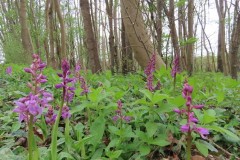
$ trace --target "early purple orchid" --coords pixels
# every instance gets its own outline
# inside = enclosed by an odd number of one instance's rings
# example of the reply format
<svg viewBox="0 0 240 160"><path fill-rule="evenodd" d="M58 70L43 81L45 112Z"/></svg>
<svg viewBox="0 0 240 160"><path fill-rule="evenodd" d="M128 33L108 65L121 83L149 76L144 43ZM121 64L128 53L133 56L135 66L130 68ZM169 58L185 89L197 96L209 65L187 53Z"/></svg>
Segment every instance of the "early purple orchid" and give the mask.
<svg viewBox="0 0 240 160"><path fill-rule="evenodd" d="M57 116L58 115L54 113L54 110L52 106L50 107L49 107L46 115L45 116L45 120L48 125L53 125L55 122Z"/></svg>
<svg viewBox="0 0 240 160"><path fill-rule="evenodd" d="M75 74L76 80L78 80L81 85L82 90L81 95L87 95L89 92L89 87L88 87L85 79L80 73L81 67L82 66L78 63L75 68Z"/></svg>
<svg viewBox="0 0 240 160"><path fill-rule="evenodd" d="M146 87L148 90L152 92L156 90L159 90L161 86L160 81L158 81L156 87L153 86L153 76L155 69L156 57L156 53L152 54L152 56L147 66L144 71L145 75L147 76L147 80Z"/></svg>
<svg viewBox="0 0 240 160"><path fill-rule="evenodd" d="M10 66L6 68L6 74L11 75L12 73L12 67Z"/></svg>
<svg viewBox="0 0 240 160"><path fill-rule="evenodd" d="M62 63L62 73L58 73L58 75L62 80L62 82L54 86L58 89L62 88L63 89L63 93L62 93L64 104L66 103L67 104L72 101L75 94L75 90L74 83L75 85L75 80L74 78L70 78L71 73L70 70L70 66L67 60L63 60ZM62 116L64 119L69 118L70 118L69 108L67 106L63 106L62 111Z"/></svg>
<svg viewBox="0 0 240 160"><path fill-rule="evenodd" d="M33 54L33 62L30 67L31 68L25 68L24 71L31 74L32 78L31 82L28 82L27 86L33 91L31 92L30 92L28 96L18 99L20 100L14 101L17 106L13 111L19 114L19 121L24 121L28 123L30 115L32 115L34 119L34 121L38 118L36 117L42 114L43 107L44 108L49 107L49 101L50 103L53 99L53 98L52 94L48 92L41 88L41 84L47 82L47 77L43 75L42 71L46 66L46 64L42 62L39 56L35 54Z"/></svg>
<svg viewBox="0 0 240 160"><path fill-rule="evenodd" d="M191 86L186 82L185 81L184 86L182 91L182 95L185 100L186 98L186 105L187 109L181 109L183 110L178 109L174 109L174 112L178 113L180 115L186 115L187 117L187 124L181 126L181 131L184 132L192 132L192 131L200 134L202 138L206 139L206 135L210 134L208 133L210 132L206 129L201 127L197 127L196 124L198 123L198 119L194 116L194 112L191 111L194 109L200 109L204 107L204 105L192 105L192 98L191 96L193 91L193 87Z"/></svg>
<svg viewBox="0 0 240 160"><path fill-rule="evenodd" d="M127 122L127 123L131 121L131 117L130 116L126 116L122 114L122 108L123 106L121 101L119 100L118 100L117 104L118 106L118 110L117 108L116 113L115 117L114 115L112 119L115 123L117 120L121 120L122 121L123 120Z"/></svg>
<svg viewBox="0 0 240 160"><path fill-rule="evenodd" d="M171 72L171 76L174 78L176 78L176 74L179 73L180 73L181 69L180 71L180 59L178 54L177 54L174 59L173 62L173 64Z"/></svg>

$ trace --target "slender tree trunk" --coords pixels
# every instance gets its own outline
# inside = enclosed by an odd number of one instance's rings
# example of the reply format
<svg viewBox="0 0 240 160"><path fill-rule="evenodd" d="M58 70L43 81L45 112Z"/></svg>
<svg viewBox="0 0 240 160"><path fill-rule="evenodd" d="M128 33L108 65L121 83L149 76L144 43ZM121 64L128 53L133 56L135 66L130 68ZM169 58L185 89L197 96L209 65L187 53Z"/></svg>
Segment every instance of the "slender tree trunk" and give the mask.
<svg viewBox="0 0 240 160"><path fill-rule="evenodd" d="M65 29L64 20L60 6L60 4L59 0L53 0L54 2L54 4L57 15L60 25L61 37L61 45L60 58L64 58L63 59L67 58L66 53L66 40Z"/></svg>
<svg viewBox="0 0 240 160"><path fill-rule="evenodd" d="M155 27L157 35L157 50L161 57L163 57L162 48L163 43L162 40L163 30L162 32L163 26L163 21L162 23L163 15L163 4L162 0L157 0L157 14L156 27Z"/></svg>
<svg viewBox="0 0 240 160"><path fill-rule="evenodd" d="M189 39L194 37L193 31L194 19L193 21L194 17L194 0L188 0L188 39ZM192 75L193 69L193 57L194 47L194 43L190 43L192 44L187 44L187 66L188 72L191 76Z"/></svg>
<svg viewBox="0 0 240 160"><path fill-rule="evenodd" d="M122 43L122 70L123 74L127 74L129 72L133 70L133 61L132 50L130 46L129 42L127 38L125 30L124 24L122 21L122 29L121 33Z"/></svg>
<svg viewBox="0 0 240 160"><path fill-rule="evenodd" d="M114 71L115 69L115 65L117 70L118 66L117 68L116 56L117 54L115 53L114 44L114 40L113 25L113 0L107 1L109 0L105 0L106 4L106 9L108 14L109 26L109 43L111 64L111 70L112 74L116 71Z"/></svg>
<svg viewBox="0 0 240 160"><path fill-rule="evenodd" d="M49 14L48 12L49 16L49 34L50 32L49 37L50 50L50 54L51 64L54 69L58 68L57 67L56 56L55 55L55 48L54 35L55 31L54 26L54 20L55 18L53 10L54 12L54 8L53 1L51 1L50 3Z"/></svg>
<svg viewBox="0 0 240 160"><path fill-rule="evenodd" d="M45 25L46 29L45 33L44 46L46 55L47 65L48 66L52 65L50 63L50 59L49 44L50 46L49 39L49 34L50 30L49 19L49 12L50 4L50 0L47 0L45 6Z"/></svg>
<svg viewBox="0 0 240 160"><path fill-rule="evenodd" d="M238 11L236 17L236 19L233 26L232 36L231 40L230 53L231 59L230 57L231 63L231 75L233 79L237 79L238 78L238 74L237 73L240 68L238 55L240 48L239 50L240 46L240 11ZM237 8L239 3L238 2L234 3L236 4L235 7Z"/></svg>
<svg viewBox="0 0 240 160"><path fill-rule="evenodd" d="M227 66L225 52L225 22L226 8L225 10L223 0L219 0L219 3L218 0L215 0L216 6L218 12L219 18L219 22L218 39L218 71L220 71L224 73L224 75L227 75Z"/></svg>
<svg viewBox="0 0 240 160"><path fill-rule="evenodd" d="M94 38L93 27L91 18L90 13L89 3L88 0L81 0L80 2L80 6L83 19L84 27L84 29L86 33L86 38L87 48L89 56L90 63L91 69L93 73L96 73L101 71L101 68L98 54L97 45L96 39Z"/></svg>
<svg viewBox="0 0 240 160"><path fill-rule="evenodd" d="M25 51L24 56L26 57L25 59L25 63L31 63L32 58L31 56L33 53L33 47L31 37L29 31L27 20L27 16L26 1L24 0L20 0L19 17L21 28L21 35L23 47Z"/></svg>

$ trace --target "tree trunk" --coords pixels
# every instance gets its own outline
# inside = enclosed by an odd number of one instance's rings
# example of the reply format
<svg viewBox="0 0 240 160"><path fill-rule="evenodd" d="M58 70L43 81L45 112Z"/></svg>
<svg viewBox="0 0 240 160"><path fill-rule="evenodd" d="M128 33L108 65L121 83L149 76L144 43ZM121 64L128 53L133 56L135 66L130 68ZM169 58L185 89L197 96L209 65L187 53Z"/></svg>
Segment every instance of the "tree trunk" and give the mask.
<svg viewBox="0 0 240 160"><path fill-rule="evenodd" d="M101 71L101 68L98 53L97 47L97 43L93 32L93 27L91 18L90 13L89 3L88 0L81 0L80 2L80 6L83 19L84 28L86 35L86 40L87 48L89 56L90 64L92 73L96 73Z"/></svg>
<svg viewBox="0 0 240 160"><path fill-rule="evenodd" d="M60 24L61 38L61 45L60 58L63 59L67 58L66 53L66 41L65 28L63 16L61 10L60 6L59 2L60 4L59 0L54 0L55 11L56 11L58 19Z"/></svg>
<svg viewBox="0 0 240 160"><path fill-rule="evenodd" d="M237 79L238 77L237 72L240 67L239 64L238 54L240 46L240 13L239 10L236 17L236 21L234 23L233 27L231 43L230 49L230 53L231 59L230 57L231 63L231 75L233 79ZM238 7L238 5L235 5L235 7ZM236 4L238 4L237 2Z"/></svg>
<svg viewBox="0 0 240 160"><path fill-rule="evenodd" d="M156 52L151 41L151 39L144 24L143 18L141 14L140 5L140 0L131 0L133 1L127 0L121 0L121 9L123 21L128 39L134 52L135 59L136 59L139 65L143 68L147 67L148 62L151 57L152 54ZM156 68L165 67L165 64L159 54L156 54Z"/></svg>
<svg viewBox="0 0 240 160"><path fill-rule="evenodd" d="M194 37L193 32L193 28L194 20L193 22L194 14L194 0L188 0L188 39L192 38ZM193 57L194 47L194 43L189 43L191 44L187 44L187 68L189 75L192 75L193 69Z"/></svg>
<svg viewBox="0 0 240 160"><path fill-rule="evenodd" d="M167 9L166 4L165 2L164 7L164 11L167 16L169 22L170 34L171 38L174 51L175 56L178 55L180 55L180 49L178 40L178 36L177 34L175 22L174 9L174 0L170 0L169 7L169 9Z"/></svg>
<svg viewBox="0 0 240 160"><path fill-rule="evenodd" d="M121 33L122 43L122 72L123 74L127 74L129 72L133 70L133 60L132 51L126 35L124 24L122 21L122 29Z"/></svg>
<svg viewBox="0 0 240 160"><path fill-rule="evenodd" d="M118 70L117 67L118 69L117 65L117 61L116 57L117 53L115 53L114 43L114 39L113 24L113 0L110 0L110 4L108 0L105 0L106 4L106 9L108 14L109 26L109 41L110 55L111 65L111 69L112 75L115 71L115 67L116 65L116 70Z"/></svg>
<svg viewBox="0 0 240 160"><path fill-rule="evenodd" d="M218 39L218 71L220 71L224 73L224 75L227 75L227 66L225 52L225 22L226 8L225 10L223 0L219 0L219 4L218 5L218 0L215 0L219 18L219 22Z"/></svg>
<svg viewBox="0 0 240 160"><path fill-rule="evenodd" d="M162 0L157 0L157 19L156 23L157 27L156 29L157 37L157 47L158 53L159 53L161 57L163 57L162 48L162 40L163 30L162 32L163 27L162 23L164 22L162 22L163 16L163 4Z"/></svg>
<svg viewBox="0 0 240 160"><path fill-rule="evenodd" d="M21 28L21 35L23 47L25 51L24 56L26 57L25 59L25 63L31 63L32 59L31 55L33 54L33 47L31 38L28 27L27 20L27 16L26 1L24 0L20 0L19 17Z"/></svg>

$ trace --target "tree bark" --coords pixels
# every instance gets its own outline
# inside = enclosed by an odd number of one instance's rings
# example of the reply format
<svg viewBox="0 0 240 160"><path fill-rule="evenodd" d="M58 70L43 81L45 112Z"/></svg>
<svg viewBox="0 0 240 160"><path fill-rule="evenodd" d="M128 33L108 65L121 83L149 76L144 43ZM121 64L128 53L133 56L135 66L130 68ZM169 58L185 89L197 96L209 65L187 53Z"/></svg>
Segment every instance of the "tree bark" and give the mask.
<svg viewBox="0 0 240 160"><path fill-rule="evenodd" d="M129 72L133 70L133 61L132 50L130 46L129 42L127 38L125 30L124 24L122 21L122 29L121 33L122 43L122 70L123 74L127 74Z"/></svg>
<svg viewBox="0 0 240 160"><path fill-rule="evenodd" d="M101 71L101 67L98 54L97 44L93 31L93 27L91 18L90 13L89 3L88 0L81 0L80 2L80 6L83 19L84 28L86 35L86 40L87 48L89 56L90 64L92 73L96 73Z"/></svg>
<svg viewBox="0 0 240 160"><path fill-rule="evenodd" d="M174 10L174 0L170 0L169 5L169 9L167 9L166 4L165 2L164 5L164 11L167 17L169 22L170 34L171 38L174 51L175 56L178 55L180 55L181 51L180 53L179 41L178 43L178 37L176 29L175 21Z"/></svg>
<svg viewBox="0 0 240 160"><path fill-rule="evenodd" d="M230 53L231 59L230 57L231 63L231 75L233 79L237 79L238 77L238 76L237 72L240 67L239 65L239 61L238 56L240 45L240 11L238 11L236 18L236 20L233 27L232 37L230 49ZM235 7L238 7L238 5L235 5ZM238 4L237 2L236 4Z"/></svg>
<svg viewBox="0 0 240 160"><path fill-rule="evenodd" d="M225 22L226 8L224 6L223 0L215 0L217 10L219 18L219 22L218 39L218 71L220 71L224 73L224 75L227 75L228 71L227 70L227 66L225 52Z"/></svg>
<svg viewBox="0 0 240 160"><path fill-rule="evenodd" d="M188 39L192 38L194 37L193 33L194 15L194 0L188 0ZM189 75L192 75L193 69L193 57L194 47L194 43L189 43L191 44L187 44L187 68Z"/></svg>
<svg viewBox="0 0 240 160"><path fill-rule="evenodd" d="M31 63L32 59L31 55L33 54L33 47L31 37L30 35L28 26L27 21L27 16L26 1L24 0L20 0L19 17L21 28L21 35L23 47L25 51L25 53L24 54L26 58L25 59L25 63Z"/></svg>
<svg viewBox="0 0 240 160"><path fill-rule="evenodd" d="M113 28L113 0L107 1L109 0L105 0L106 4L106 9L108 14L109 26L109 43L110 53L111 65L111 69L112 75L115 71L115 67L117 72L118 72L118 66L117 53L115 51L114 35Z"/></svg>
<svg viewBox="0 0 240 160"><path fill-rule="evenodd" d="M140 0L121 0L121 9L123 21L126 31L127 36L131 46L134 52L134 56L138 63L143 69L147 66L148 62L151 57L152 54L156 52L151 41L151 39L144 24L143 18L141 14L140 5ZM165 64L159 54L156 54L156 68L165 67Z"/></svg>
<svg viewBox="0 0 240 160"><path fill-rule="evenodd" d="M53 0L54 2L55 10L57 14L58 19L60 24L61 38L61 45L60 58L63 59L67 58L66 53L66 40L65 29L64 20L60 6L59 2L60 4L59 0Z"/></svg>

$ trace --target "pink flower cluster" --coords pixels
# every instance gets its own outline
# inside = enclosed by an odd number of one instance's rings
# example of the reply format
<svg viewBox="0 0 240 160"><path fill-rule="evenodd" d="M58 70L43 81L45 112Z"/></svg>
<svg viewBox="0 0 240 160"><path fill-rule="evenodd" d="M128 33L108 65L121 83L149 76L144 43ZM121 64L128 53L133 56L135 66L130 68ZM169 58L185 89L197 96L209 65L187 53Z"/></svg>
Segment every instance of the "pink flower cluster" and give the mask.
<svg viewBox="0 0 240 160"><path fill-rule="evenodd" d="M42 70L46 67L46 64L42 62L39 56L35 54L33 54L33 62L30 67L31 68L25 68L24 71L31 74L32 78L31 82L28 82L28 87L33 91L31 92L30 92L28 96L21 98L14 103L18 106L12 111L19 114L19 121L23 121L28 122L30 117L30 115L34 116L34 120L36 120L38 115L42 114L43 107L44 108L52 106L48 103L53 100L53 97L51 93L47 92L43 89L41 88L41 84L47 82L47 77L42 74Z"/></svg>
<svg viewBox="0 0 240 160"><path fill-rule="evenodd" d="M173 64L171 72L171 75L174 79L175 78L177 73L180 73L180 64L179 60L180 62L179 55L176 55L173 61Z"/></svg>
<svg viewBox="0 0 240 160"><path fill-rule="evenodd" d="M12 67L10 66L6 68L6 74L11 75L12 73Z"/></svg>
<svg viewBox="0 0 240 160"><path fill-rule="evenodd" d="M70 70L70 66L67 60L63 60L62 63L62 73L58 73L58 75L62 80L63 81L59 84L55 85L55 86L57 89L62 88L63 90L62 97L63 95L64 103L66 103L67 104L72 101L75 94L75 90L74 83L75 85L75 80L74 78L70 78L71 73ZM66 105L63 106L62 114L62 118L67 119L65 118L70 118L71 114L70 116L69 107Z"/></svg>
<svg viewBox="0 0 240 160"><path fill-rule="evenodd" d="M147 66L144 71L145 75L146 73L147 79L146 88L150 91L152 92L156 90L159 90L161 86L160 81L158 81L156 87L153 86L153 74L155 70L156 54L154 53L151 58Z"/></svg>
<svg viewBox="0 0 240 160"><path fill-rule="evenodd" d="M75 68L75 74L76 80L78 80L81 85L82 90L81 95L85 95L89 93L89 89L86 82L85 78L82 76L80 74L81 67L79 63L78 63Z"/></svg>
<svg viewBox="0 0 240 160"><path fill-rule="evenodd" d="M202 138L206 139L206 135L210 134L208 133L210 132L206 129L201 127L197 127L198 119L194 116L194 112L191 111L194 109L200 109L204 107L204 105L192 105L192 96L191 96L193 91L193 87L191 86L186 82L185 83L182 91L182 95L185 100L186 98L186 105L187 109L174 109L174 112L178 113L180 115L186 115L187 117L187 124L181 126L181 131L184 132L191 132L193 131L200 134Z"/></svg>
<svg viewBox="0 0 240 160"><path fill-rule="evenodd" d="M45 120L47 124L52 125L54 124L57 116L54 112L54 110L52 106L48 108L48 111L46 115L45 116Z"/></svg>
<svg viewBox="0 0 240 160"><path fill-rule="evenodd" d="M112 120L113 118L113 122L114 120L115 122L120 119L121 120L125 120L123 121L130 122L131 121L131 117L129 116L124 116L122 113L122 102L119 100L118 99L117 106L118 104L118 109L116 110L116 114L117 115L113 116Z"/></svg>

